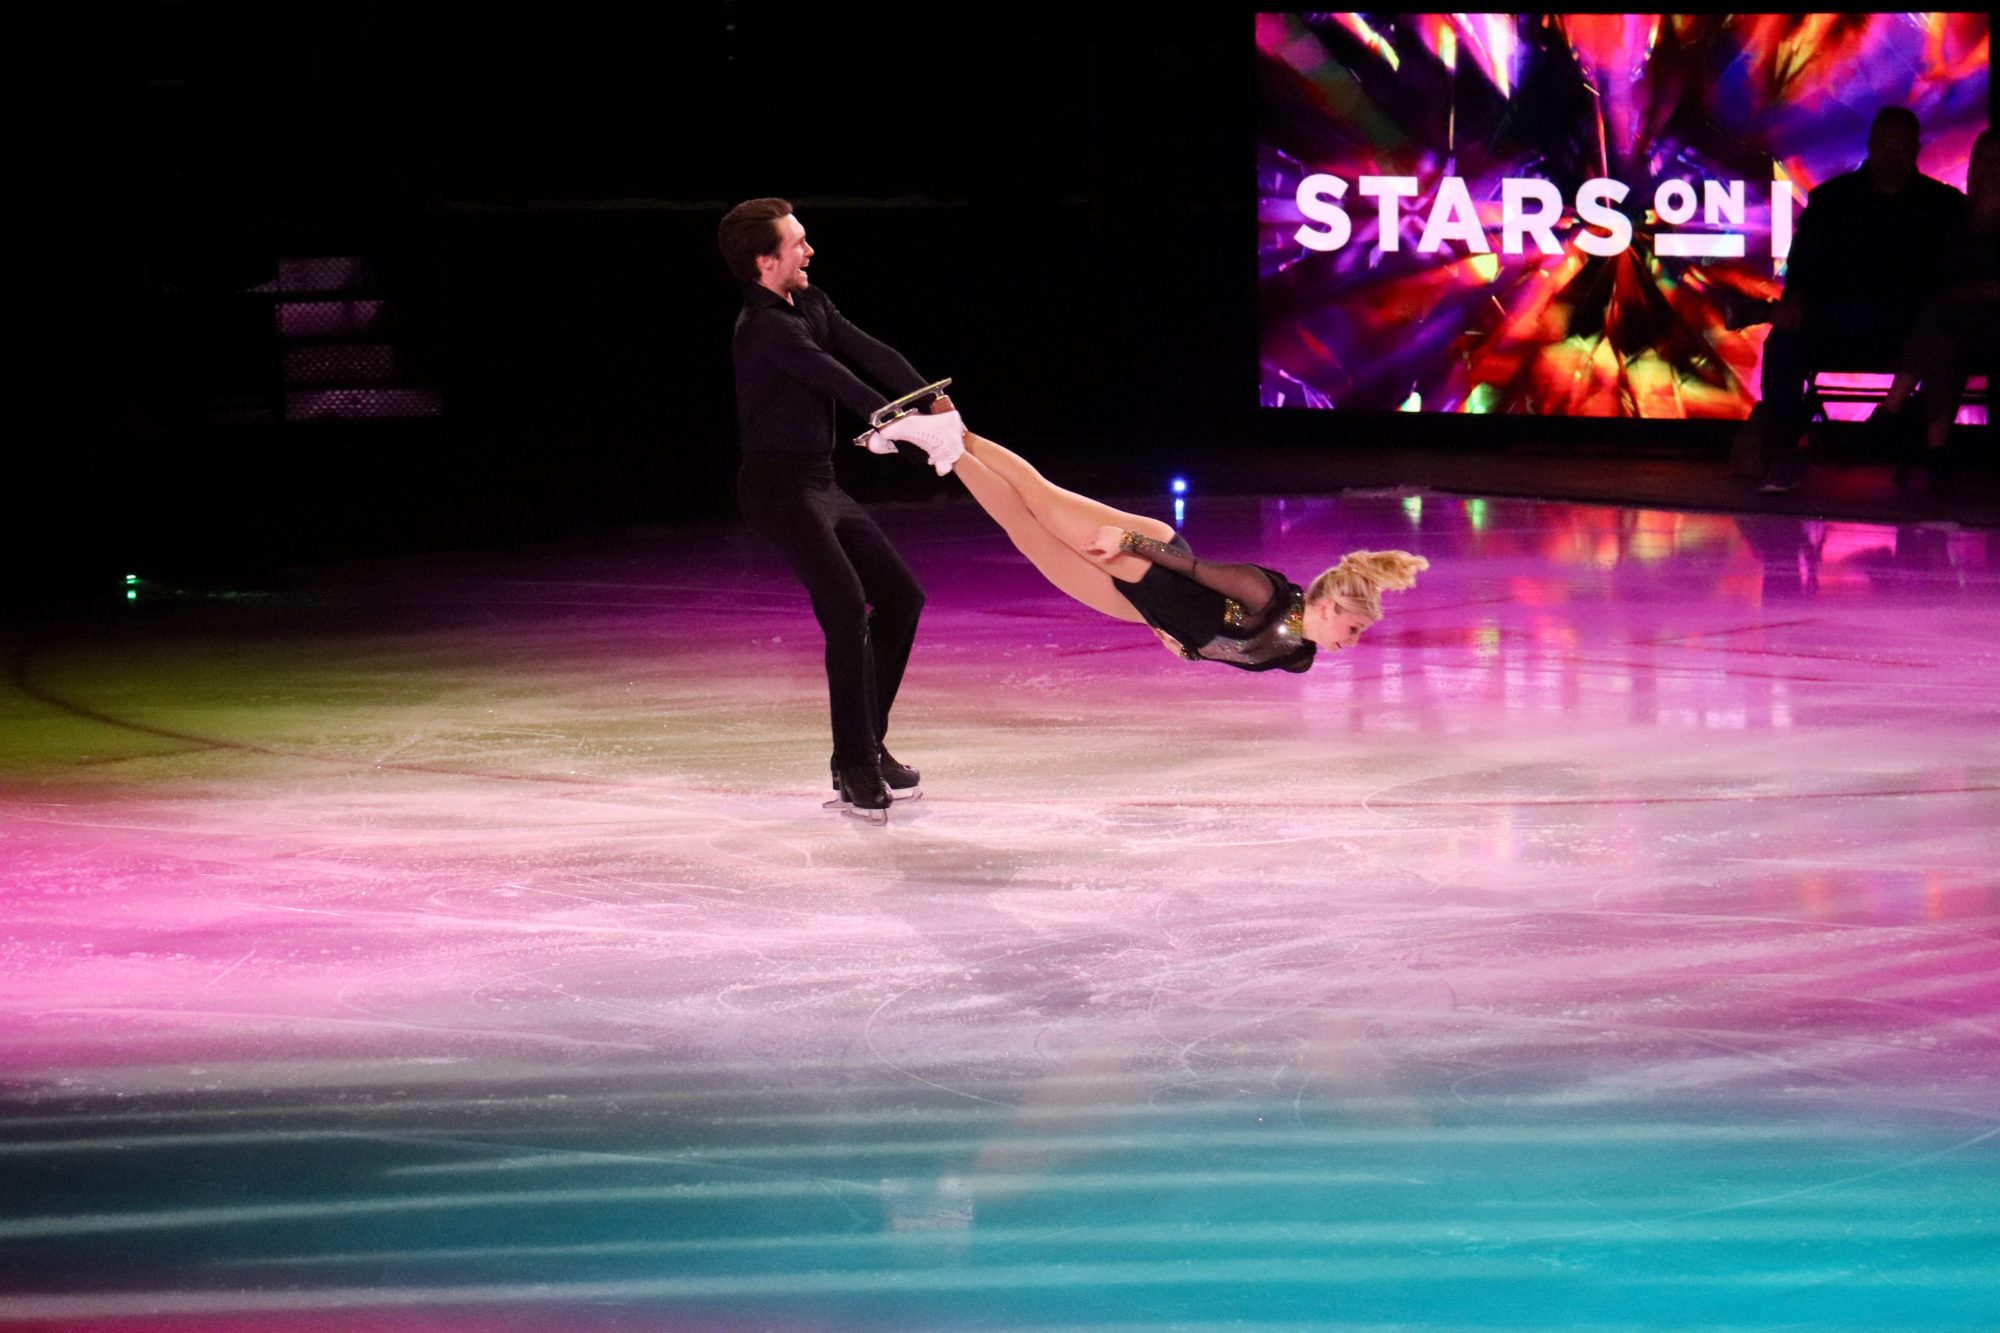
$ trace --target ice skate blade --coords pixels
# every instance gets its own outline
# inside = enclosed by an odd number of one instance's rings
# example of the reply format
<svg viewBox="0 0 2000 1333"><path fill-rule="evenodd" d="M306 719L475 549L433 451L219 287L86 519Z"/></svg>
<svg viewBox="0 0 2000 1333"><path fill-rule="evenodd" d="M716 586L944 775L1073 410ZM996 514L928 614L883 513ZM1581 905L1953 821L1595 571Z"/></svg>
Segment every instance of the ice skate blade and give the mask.
<svg viewBox="0 0 2000 1333"><path fill-rule="evenodd" d="M917 799L922 797L922 790L920 786L901 789L892 787L888 788L892 800L898 802Z"/></svg>
<svg viewBox="0 0 2000 1333"><path fill-rule="evenodd" d="M869 418L869 429L854 438L853 443L864 448L870 434L902 418L917 414L927 409L931 400L944 392L953 381L948 377L897 399L874 411Z"/></svg>
<svg viewBox="0 0 2000 1333"><path fill-rule="evenodd" d="M822 810L837 811L849 817L856 818L877 826L887 825L889 813L888 809L870 810L853 806L850 802L838 798L822 803Z"/></svg>

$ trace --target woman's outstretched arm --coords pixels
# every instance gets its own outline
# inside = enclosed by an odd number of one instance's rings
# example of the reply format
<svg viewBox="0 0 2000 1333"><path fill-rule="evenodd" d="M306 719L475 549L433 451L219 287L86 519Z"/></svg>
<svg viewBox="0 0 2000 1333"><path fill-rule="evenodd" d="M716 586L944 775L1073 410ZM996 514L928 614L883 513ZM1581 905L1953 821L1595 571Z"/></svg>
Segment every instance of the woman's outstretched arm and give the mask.
<svg viewBox="0 0 2000 1333"><path fill-rule="evenodd" d="M1278 593L1267 573L1254 564L1205 561L1141 534L1108 526L1101 529L1084 553L1102 560L1118 554L1135 555L1161 567L1193 579L1197 583L1235 601L1254 617L1266 611Z"/></svg>

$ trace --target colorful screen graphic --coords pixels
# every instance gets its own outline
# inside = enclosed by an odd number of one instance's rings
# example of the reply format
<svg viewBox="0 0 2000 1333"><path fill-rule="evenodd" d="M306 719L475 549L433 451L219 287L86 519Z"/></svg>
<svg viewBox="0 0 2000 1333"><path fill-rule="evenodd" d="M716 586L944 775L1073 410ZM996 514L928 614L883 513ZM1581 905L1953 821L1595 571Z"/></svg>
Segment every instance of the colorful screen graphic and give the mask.
<svg viewBox="0 0 2000 1333"><path fill-rule="evenodd" d="M1962 189L1971 144L1988 119L1988 19L1985 14L1565 15L1311 13L1258 15L1261 399L1263 406L1652 418L1743 418L1757 399L1767 302L1779 294L1793 227L1815 185L1861 164L1872 117L1882 105L1910 106L1923 122L1922 171Z"/></svg>

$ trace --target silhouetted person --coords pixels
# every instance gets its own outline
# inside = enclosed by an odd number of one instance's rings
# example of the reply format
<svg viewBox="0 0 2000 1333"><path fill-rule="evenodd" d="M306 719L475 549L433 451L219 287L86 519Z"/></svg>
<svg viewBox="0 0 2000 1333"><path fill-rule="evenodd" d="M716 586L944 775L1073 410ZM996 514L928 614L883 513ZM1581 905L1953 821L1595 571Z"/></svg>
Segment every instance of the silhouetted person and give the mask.
<svg viewBox="0 0 2000 1333"><path fill-rule="evenodd" d="M2000 365L2000 140L1990 128L1975 140L1967 176L1968 205L1963 224L1947 254L1948 281L1943 292L1925 306L1898 359L1897 374L1885 401L1878 407L1869 424L1880 435L1898 434L1896 418L1914 394L1920 400L1925 450L1933 488L1943 488L1948 478L1946 447L1969 376L1976 370L1992 375ZM1907 479L1908 458L1896 470L1899 483Z"/></svg>
<svg viewBox="0 0 2000 1333"><path fill-rule="evenodd" d="M1885 107L1875 116L1868 142L1868 155L1861 169L1831 178L1812 190L1789 256L1784 293L1775 310L1763 357L1764 491L1794 489L1801 466L1796 447L1804 422L1804 385L1812 370L1828 366L1892 366L1924 305L1945 284L1947 251L1961 224L1966 199L1958 190L1917 172L1920 132L1916 114L1904 107Z"/></svg>

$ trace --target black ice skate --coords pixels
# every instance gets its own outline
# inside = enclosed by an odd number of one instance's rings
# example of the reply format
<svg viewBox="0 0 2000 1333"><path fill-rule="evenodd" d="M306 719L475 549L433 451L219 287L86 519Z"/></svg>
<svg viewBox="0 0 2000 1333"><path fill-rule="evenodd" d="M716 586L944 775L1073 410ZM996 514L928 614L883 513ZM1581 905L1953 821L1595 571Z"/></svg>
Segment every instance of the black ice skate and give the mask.
<svg viewBox="0 0 2000 1333"><path fill-rule="evenodd" d="M883 749L879 766L882 779L892 798L897 801L915 799L921 796L920 771L901 763ZM838 766L830 764L833 790L837 792L841 790Z"/></svg>
<svg viewBox="0 0 2000 1333"><path fill-rule="evenodd" d="M881 753L880 770L885 784L894 800L916 799L922 795L919 771L898 761L884 749Z"/></svg>
<svg viewBox="0 0 2000 1333"><path fill-rule="evenodd" d="M888 789L884 784L879 766L836 769L834 773L834 787L838 794L835 800L823 803L823 809L835 810L877 825L886 824L892 800Z"/></svg>

